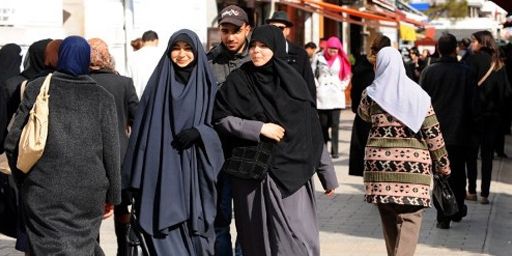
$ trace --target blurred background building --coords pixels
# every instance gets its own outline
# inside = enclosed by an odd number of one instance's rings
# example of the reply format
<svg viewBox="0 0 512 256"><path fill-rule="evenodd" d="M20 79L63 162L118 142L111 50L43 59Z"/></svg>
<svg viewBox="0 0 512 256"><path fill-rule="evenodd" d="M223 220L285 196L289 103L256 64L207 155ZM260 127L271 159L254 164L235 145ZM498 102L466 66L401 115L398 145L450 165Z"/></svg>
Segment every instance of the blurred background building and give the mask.
<svg viewBox="0 0 512 256"><path fill-rule="evenodd" d="M218 11L229 4L237 4L246 10L253 26L262 24L275 10L285 10L294 24L290 39L298 44L303 44L312 41L318 44L319 40L333 35L341 38L348 53L367 52L369 43L379 32L391 38L393 46L400 47L417 45L431 47L442 32L450 32L460 38L467 37L475 31L484 29L489 30L498 38L508 40L511 34L507 26L512 27L512 18L507 22L508 11L512 10L512 0L322 0L136 0L0 0L0 46L12 42L20 44L26 50L31 43L42 38L63 38L69 35L80 35L87 38L100 37L109 44L120 72L125 73L126 64L132 53L130 41L141 36L143 32L150 29L156 31L160 37L160 48L164 51L168 39L172 33L181 28L187 28L196 32L207 49L220 41L216 20Z"/></svg>

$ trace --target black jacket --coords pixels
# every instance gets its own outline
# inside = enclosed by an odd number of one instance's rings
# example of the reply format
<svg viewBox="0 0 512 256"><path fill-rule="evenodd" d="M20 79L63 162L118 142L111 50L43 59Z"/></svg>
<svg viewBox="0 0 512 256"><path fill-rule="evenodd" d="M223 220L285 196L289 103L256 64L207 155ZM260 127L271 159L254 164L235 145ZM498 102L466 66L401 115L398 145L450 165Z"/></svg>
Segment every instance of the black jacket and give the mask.
<svg viewBox="0 0 512 256"><path fill-rule="evenodd" d="M304 79L313 98L316 103L316 88L313 71L312 70L310 61L306 51L301 47L288 41L287 40L288 48L288 53L287 51L288 59L288 63L296 70L301 74Z"/></svg>
<svg viewBox="0 0 512 256"><path fill-rule="evenodd" d="M510 88L509 79L505 67L498 70L495 69L477 89L477 105L479 112L479 117L489 117L502 118L507 109L507 101L509 101L512 93ZM480 53L472 54L468 57L466 61L476 75L476 80L479 81L488 71L491 65L492 57L487 52L481 51Z"/></svg>
<svg viewBox="0 0 512 256"><path fill-rule="evenodd" d="M117 112L118 126L121 161L123 159L127 148L129 137L127 133L128 129L132 124L135 114L138 102L139 102L132 79L106 71L92 71L90 75L97 83L99 85L106 89L114 98Z"/></svg>
<svg viewBox="0 0 512 256"><path fill-rule="evenodd" d="M214 72L217 82L217 86L220 87L224 84L227 76L234 70L239 68L243 64L251 60L248 54L248 42L246 42L246 45L242 53L232 53L226 49L222 43L210 50L207 55L208 61L211 65L213 73Z"/></svg>
<svg viewBox="0 0 512 256"><path fill-rule="evenodd" d="M423 88L431 97L432 104L440 124L444 139L447 145L457 146L466 145L469 141L471 123L476 111L474 103L474 97L476 93L476 79L473 73L468 66L457 61L455 57L446 56L441 58L426 68L422 73L420 80L420 84Z"/></svg>

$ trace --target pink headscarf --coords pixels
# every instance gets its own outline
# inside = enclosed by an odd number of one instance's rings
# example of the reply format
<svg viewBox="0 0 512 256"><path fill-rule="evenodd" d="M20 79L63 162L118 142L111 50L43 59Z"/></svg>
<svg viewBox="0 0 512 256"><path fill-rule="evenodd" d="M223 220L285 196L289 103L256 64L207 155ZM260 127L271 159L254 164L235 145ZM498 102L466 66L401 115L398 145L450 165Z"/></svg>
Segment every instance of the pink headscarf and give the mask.
<svg viewBox="0 0 512 256"><path fill-rule="evenodd" d="M338 58L340 59L341 67L339 74L340 81L341 80L345 80L350 74L351 76L351 65L349 61L348 57L343 48L342 44L338 38L339 37L331 36L327 41L326 45L326 49L324 49L324 56L328 63L329 67L331 67L335 60ZM334 57L328 54L328 48L337 48L338 50L338 56Z"/></svg>

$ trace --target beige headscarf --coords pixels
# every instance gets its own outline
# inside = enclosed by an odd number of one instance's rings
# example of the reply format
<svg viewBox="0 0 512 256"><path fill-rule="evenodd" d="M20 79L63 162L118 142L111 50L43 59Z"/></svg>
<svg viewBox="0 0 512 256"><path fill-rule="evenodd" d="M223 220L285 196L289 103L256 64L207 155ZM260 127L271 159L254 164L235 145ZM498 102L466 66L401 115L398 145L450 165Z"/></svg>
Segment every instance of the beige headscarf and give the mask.
<svg viewBox="0 0 512 256"><path fill-rule="evenodd" d="M90 70L99 70L103 69L104 70L115 71L115 66L113 58L109 52L108 46L104 41L99 38L94 38L87 40L91 48L91 57Z"/></svg>

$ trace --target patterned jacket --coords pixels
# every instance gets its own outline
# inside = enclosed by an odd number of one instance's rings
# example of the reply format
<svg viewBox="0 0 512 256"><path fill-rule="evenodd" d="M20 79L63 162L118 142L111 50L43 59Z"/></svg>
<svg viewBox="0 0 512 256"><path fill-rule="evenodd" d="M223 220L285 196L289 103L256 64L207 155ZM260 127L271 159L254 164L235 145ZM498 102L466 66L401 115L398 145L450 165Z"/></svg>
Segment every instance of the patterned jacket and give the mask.
<svg viewBox="0 0 512 256"><path fill-rule="evenodd" d="M450 171L448 156L438 121L431 105L419 132L415 133L392 116L387 113L375 102L368 95L364 90L358 112L362 119L373 124L372 125L365 151L364 182L366 191L365 200L370 203L391 203L403 205L411 205L429 207L431 198L430 193L432 181L432 167L438 174L448 175Z"/></svg>

